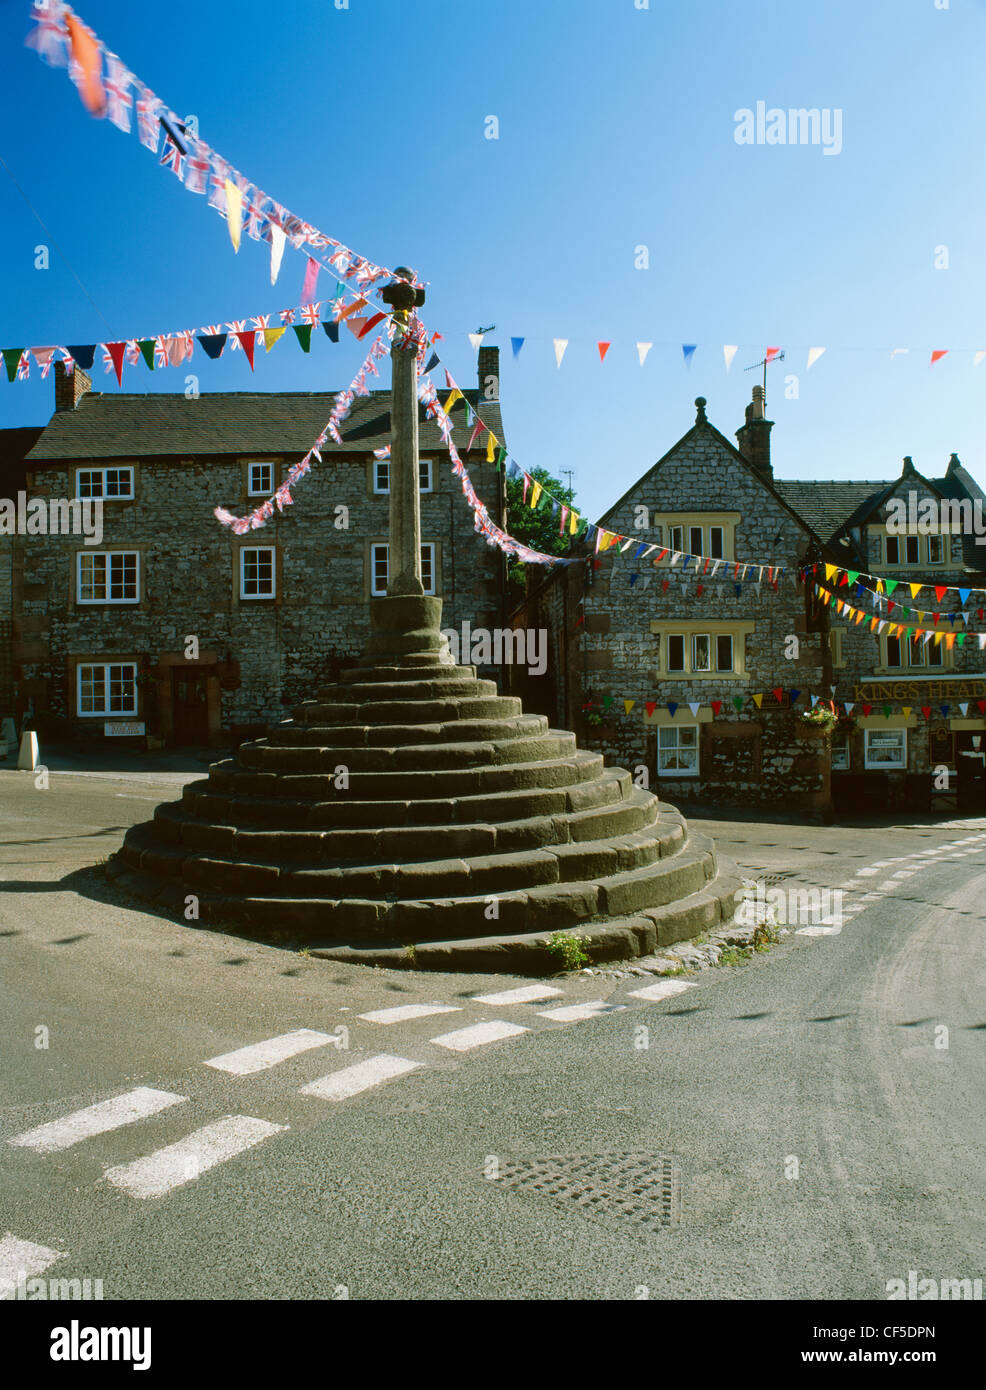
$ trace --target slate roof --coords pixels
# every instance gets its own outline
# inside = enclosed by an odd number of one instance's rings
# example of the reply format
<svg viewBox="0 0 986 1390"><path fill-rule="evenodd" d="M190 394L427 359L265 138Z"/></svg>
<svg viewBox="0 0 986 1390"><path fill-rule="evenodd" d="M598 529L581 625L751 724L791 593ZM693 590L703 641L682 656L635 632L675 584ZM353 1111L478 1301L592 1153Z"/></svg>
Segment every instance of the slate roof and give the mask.
<svg viewBox="0 0 986 1390"><path fill-rule="evenodd" d="M774 489L789 506L802 517L821 540L827 544L848 525L857 512L872 510L890 485L887 481L809 481L776 479L772 480Z"/></svg>
<svg viewBox="0 0 986 1390"><path fill-rule="evenodd" d="M86 393L74 410L56 411L28 456L31 462L122 457L279 454L304 455L330 418L336 393L204 393L194 400L179 394ZM390 390L356 398L342 430L343 447L328 439L322 454L372 450L390 442ZM420 408L420 449L431 451L443 447L437 426ZM499 402L483 400L478 407L483 420L503 443L503 431ZM460 404L452 412L457 447L463 452L468 439L464 430L465 412ZM476 408L479 390L466 388L463 395Z"/></svg>

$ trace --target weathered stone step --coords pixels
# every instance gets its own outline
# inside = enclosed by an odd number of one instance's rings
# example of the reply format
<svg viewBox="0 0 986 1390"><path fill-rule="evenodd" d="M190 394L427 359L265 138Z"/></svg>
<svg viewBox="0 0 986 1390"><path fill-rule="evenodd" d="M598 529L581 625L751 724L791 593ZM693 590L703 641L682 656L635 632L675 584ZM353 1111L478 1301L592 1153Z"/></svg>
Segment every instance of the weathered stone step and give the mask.
<svg viewBox="0 0 986 1390"><path fill-rule="evenodd" d="M312 723L328 725L388 725L402 726L411 723L434 724L463 719L481 719L494 720L514 717L523 713L521 701L516 696L490 696L396 701L392 699L369 702L335 703L323 701L297 707L295 715L299 723Z"/></svg>
<svg viewBox="0 0 986 1390"><path fill-rule="evenodd" d="M232 759L211 766L209 781L216 791L238 796L242 794L318 800L398 800L437 799L456 796L480 796L497 792L570 786L597 776L603 771L603 755L577 750L564 757L475 768L451 768L431 771L355 772L349 777L346 789L336 787L331 771L297 774L243 769Z"/></svg>
<svg viewBox="0 0 986 1390"><path fill-rule="evenodd" d="M242 744L238 753L241 764L248 769L279 772L320 771L336 774L342 766L352 775L393 771L428 772L436 770L510 765L519 762L555 759L576 751L575 735L555 731L540 733L530 730L524 736L496 741L446 743L389 747L340 748L313 744L298 746L275 744L262 740Z"/></svg>
<svg viewBox="0 0 986 1390"><path fill-rule="evenodd" d="M548 721L545 716L526 714L498 720L467 719L431 724L344 726L297 723L290 719L270 728L267 741L272 745L289 746L312 746L337 749L341 752L358 747L390 747L454 742L487 741L548 732Z"/></svg>
<svg viewBox="0 0 986 1390"><path fill-rule="evenodd" d="M417 666L378 665L356 666L342 669L338 684L359 683L390 683L425 682L436 679L477 679L477 670L475 666L446 666L436 662ZM317 694L322 689L332 689L332 685L318 688Z"/></svg>
<svg viewBox="0 0 986 1390"><path fill-rule="evenodd" d="M323 687L317 691L317 701L326 704L376 703L398 701L413 706L424 700L474 698L496 696L499 692L495 681L464 676L433 675L428 680L406 681L403 677L390 682L376 682L363 680Z"/></svg>

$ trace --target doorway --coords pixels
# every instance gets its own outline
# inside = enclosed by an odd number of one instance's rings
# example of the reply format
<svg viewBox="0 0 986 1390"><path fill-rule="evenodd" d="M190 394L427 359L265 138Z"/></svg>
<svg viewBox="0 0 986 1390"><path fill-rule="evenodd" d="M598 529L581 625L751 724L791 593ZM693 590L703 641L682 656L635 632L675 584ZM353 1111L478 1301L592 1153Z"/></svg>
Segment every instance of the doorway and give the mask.
<svg viewBox="0 0 986 1390"><path fill-rule="evenodd" d="M174 668L172 672L172 707L173 727L172 742L178 746L193 745L203 746L208 744L209 736L207 673L200 668Z"/></svg>

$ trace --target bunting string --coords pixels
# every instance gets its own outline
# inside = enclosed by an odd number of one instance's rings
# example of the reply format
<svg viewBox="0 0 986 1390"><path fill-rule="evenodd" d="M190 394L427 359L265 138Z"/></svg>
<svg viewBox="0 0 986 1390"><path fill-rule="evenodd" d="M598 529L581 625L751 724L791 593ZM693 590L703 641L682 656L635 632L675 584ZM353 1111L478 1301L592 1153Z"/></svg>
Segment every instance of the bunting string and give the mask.
<svg viewBox="0 0 986 1390"><path fill-rule="evenodd" d="M972 586L967 587L939 583L934 580L921 580L917 581L890 579L861 570L854 570L821 561L826 581L834 583L836 587L848 586L853 587L859 583L861 577L872 582L874 591L879 595L892 596L898 587L906 586L910 590L911 598L915 599L921 590L926 588L934 592L937 602L941 603L947 593L953 592L958 594L960 603L964 605L973 593L986 595L986 589ZM804 568L802 572L806 579L817 574L819 566L817 562Z"/></svg>

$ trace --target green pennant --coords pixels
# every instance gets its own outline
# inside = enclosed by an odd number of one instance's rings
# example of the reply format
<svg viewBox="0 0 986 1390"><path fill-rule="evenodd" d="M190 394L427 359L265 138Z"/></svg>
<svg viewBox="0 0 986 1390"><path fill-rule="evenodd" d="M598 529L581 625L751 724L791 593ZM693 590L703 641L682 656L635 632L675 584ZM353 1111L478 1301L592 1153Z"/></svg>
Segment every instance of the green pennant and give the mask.
<svg viewBox="0 0 986 1390"><path fill-rule="evenodd" d="M911 610L905 607L902 611L903 618L906 620L910 619L911 615Z"/></svg>
<svg viewBox="0 0 986 1390"><path fill-rule="evenodd" d="M153 371L155 366L154 356L155 342L154 338L153 339L139 340L137 344L143 358L149 370Z"/></svg>
<svg viewBox="0 0 986 1390"><path fill-rule="evenodd" d="M737 712L741 711L743 703L743 697L737 695L733 697L732 702Z"/></svg>
<svg viewBox="0 0 986 1390"><path fill-rule="evenodd" d="M302 325L292 325L294 331L296 335L303 352L309 354L312 330L312 325L308 324Z"/></svg>
<svg viewBox="0 0 986 1390"><path fill-rule="evenodd" d="M885 705L882 707L882 711L886 719L889 719L892 711L892 705Z"/></svg>
<svg viewBox="0 0 986 1390"><path fill-rule="evenodd" d="M848 580L850 585L853 585L858 581L860 571L847 570Z"/></svg>
<svg viewBox="0 0 986 1390"><path fill-rule="evenodd" d="M911 626L908 626L905 631L905 640L910 640L910 639L915 629Z"/></svg>
<svg viewBox="0 0 986 1390"><path fill-rule="evenodd" d="M23 348L7 348L2 350L2 356L6 369L9 382L14 382L18 366L24 350Z"/></svg>
<svg viewBox="0 0 986 1390"><path fill-rule="evenodd" d="M603 706L604 710L609 710L613 703L613 696L603 696Z"/></svg>
<svg viewBox="0 0 986 1390"><path fill-rule="evenodd" d="M502 471L508 457L506 449L502 446L497 450L496 463L496 467L498 471Z"/></svg>
<svg viewBox="0 0 986 1390"><path fill-rule="evenodd" d="M960 632L962 633L957 634L957 644L961 647L963 646L967 634L964 632Z"/></svg>
<svg viewBox="0 0 986 1390"><path fill-rule="evenodd" d="M885 582L886 590L888 595L892 595L900 581L887 579Z"/></svg>

